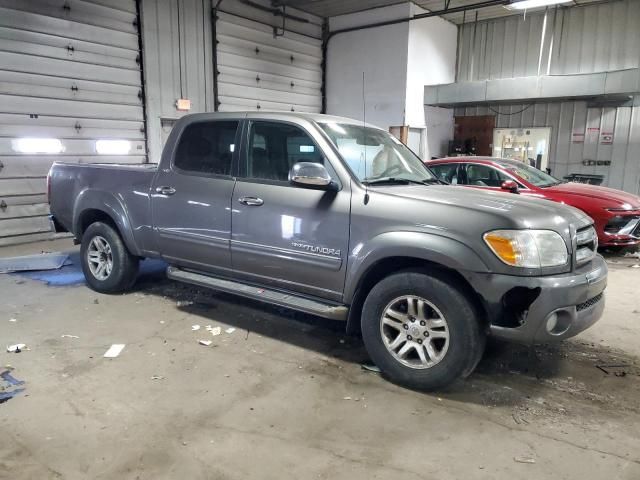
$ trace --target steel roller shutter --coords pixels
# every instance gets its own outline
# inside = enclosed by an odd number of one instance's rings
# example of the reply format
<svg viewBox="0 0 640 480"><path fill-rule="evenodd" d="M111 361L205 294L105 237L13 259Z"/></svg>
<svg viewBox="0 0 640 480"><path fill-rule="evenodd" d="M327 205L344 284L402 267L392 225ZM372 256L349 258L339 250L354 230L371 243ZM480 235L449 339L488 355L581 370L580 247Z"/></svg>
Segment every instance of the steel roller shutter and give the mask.
<svg viewBox="0 0 640 480"><path fill-rule="evenodd" d="M322 19L289 8L285 11L303 21L288 18L285 23L285 32L280 36L274 36L274 26L281 34L282 18L266 11L270 4L264 1L262 9L232 0L227 0L221 4L216 25L217 53L217 79L219 111L263 110L284 111L320 112L322 105L321 89L322 79Z"/></svg>
<svg viewBox="0 0 640 480"><path fill-rule="evenodd" d="M0 245L29 241L52 237L46 201L46 175L53 161L80 163L106 162L141 163L146 161L146 146L136 0L0 0ZM128 140L130 150L99 154L96 145L97 140ZM43 153L43 150L55 151L59 148L43 148L39 139L58 139L63 150L58 153ZM109 142L106 149L112 149L114 144Z"/></svg>

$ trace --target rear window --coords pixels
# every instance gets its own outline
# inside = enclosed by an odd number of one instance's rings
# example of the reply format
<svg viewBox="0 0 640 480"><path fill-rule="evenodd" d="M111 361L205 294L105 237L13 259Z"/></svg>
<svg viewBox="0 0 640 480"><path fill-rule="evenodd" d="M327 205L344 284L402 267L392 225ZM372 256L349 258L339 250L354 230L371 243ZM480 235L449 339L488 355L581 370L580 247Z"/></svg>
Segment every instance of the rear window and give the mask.
<svg viewBox="0 0 640 480"><path fill-rule="evenodd" d="M174 159L174 166L181 170L208 175L230 175L233 155L235 144L236 133L239 123L238 121L207 121L190 124L186 127L181 135Z"/></svg>

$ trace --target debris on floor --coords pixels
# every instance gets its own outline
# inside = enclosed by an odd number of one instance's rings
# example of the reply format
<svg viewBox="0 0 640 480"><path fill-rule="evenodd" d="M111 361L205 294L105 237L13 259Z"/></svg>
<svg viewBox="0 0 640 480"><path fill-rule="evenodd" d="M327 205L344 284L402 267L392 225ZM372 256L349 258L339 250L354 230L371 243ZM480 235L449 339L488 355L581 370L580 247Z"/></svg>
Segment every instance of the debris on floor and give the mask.
<svg viewBox="0 0 640 480"><path fill-rule="evenodd" d="M0 404L5 402L17 395L23 392L26 388L14 388L16 387L20 387L25 384L25 382L17 379L11 375L12 368L9 367L0 373L0 379L3 379L0 382Z"/></svg>
<svg viewBox="0 0 640 480"><path fill-rule="evenodd" d="M612 373L616 376L623 377L627 375L626 369L632 366L628 364L601 364L599 365L595 365L596 368L600 370L604 373L608 375Z"/></svg>
<svg viewBox="0 0 640 480"><path fill-rule="evenodd" d="M537 461L533 458L529 457L522 457L516 456L518 457L514 457L514 461L518 463L533 464L537 463L535 462Z"/></svg>
<svg viewBox="0 0 640 480"><path fill-rule="evenodd" d="M17 319L15 318L11 318L10 317L9 322L13 322L13 323L17 322Z"/></svg>
<svg viewBox="0 0 640 480"><path fill-rule="evenodd" d="M103 356L105 358L114 358L119 356L119 355L125 347L125 344L112 344L110 348L107 350Z"/></svg>
<svg viewBox="0 0 640 480"><path fill-rule="evenodd" d="M23 271L33 271L54 270L59 269L66 264L69 258L68 254L58 252L56 253L51 253L14 257L4 258L0 259L0 273L9 273Z"/></svg>
<svg viewBox="0 0 640 480"><path fill-rule="evenodd" d="M61 334L61 338L68 338L75 339L79 339L79 336L67 334L63 334L62 336Z"/></svg>
<svg viewBox="0 0 640 480"><path fill-rule="evenodd" d="M166 377L158 375L154 375L150 378L153 380L162 380Z"/></svg>
<svg viewBox="0 0 640 480"><path fill-rule="evenodd" d="M197 325L192 325L191 329L193 330L191 331L196 331L200 329L200 325L195 324Z"/></svg>
<svg viewBox="0 0 640 480"><path fill-rule="evenodd" d="M221 334L222 330L221 327L213 327L209 325L209 326L206 327L206 331L207 329L213 336L217 336Z"/></svg>
<svg viewBox="0 0 640 480"><path fill-rule="evenodd" d="M19 353L24 350L26 349L26 344L22 343L18 343L20 344L16 344L7 346L7 352L12 353Z"/></svg>
<svg viewBox="0 0 640 480"><path fill-rule="evenodd" d="M361 368L364 370L375 373L381 373L381 369L374 364L368 363L363 363L362 365L361 363Z"/></svg>
<svg viewBox="0 0 640 480"><path fill-rule="evenodd" d="M629 258L636 258L640 259L640 250L633 252L626 252L624 255L624 257Z"/></svg>
<svg viewBox="0 0 640 480"><path fill-rule="evenodd" d="M177 301L176 304L177 307L181 307L190 306L194 304L194 302L192 301Z"/></svg>
<svg viewBox="0 0 640 480"><path fill-rule="evenodd" d="M228 328L224 331L228 334L232 334L236 329L236 328L231 327L229 328Z"/></svg>
<svg viewBox="0 0 640 480"><path fill-rule="evenodd" d="M212 343L212 341L210 340L199 340L199 344L205 346L210 346Z"/></svg>

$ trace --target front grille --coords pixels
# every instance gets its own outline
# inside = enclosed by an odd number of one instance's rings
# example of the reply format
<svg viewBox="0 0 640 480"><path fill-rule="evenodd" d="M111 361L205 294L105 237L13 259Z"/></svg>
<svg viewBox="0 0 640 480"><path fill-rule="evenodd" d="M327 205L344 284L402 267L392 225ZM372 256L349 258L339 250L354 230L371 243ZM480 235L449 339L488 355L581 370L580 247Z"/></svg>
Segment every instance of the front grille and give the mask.
<svg viewBox="0 0 640 480"><path fill-rule="evenodd" d="M601 293L582 303L576 306L576 310L579 312L595 305L602 300L602 299L604 295L605 294Z"/></svg>
<svg viewBox="0 0 640 480"><path fill-rule="evenodd" d="M597 253L598 241L595 229L591 226L578 230L576 234L576 251L575 255L576 263L581 264L585 263L593 259Z"/></svg>
<svg viewBox="0 0 640 480"><path fill-rule="evenodd" d="M640 233L640 216L637 215L633 216L616 216L611 219L604 228L605 232L610 234L629 235L638 236Z"/></svg>

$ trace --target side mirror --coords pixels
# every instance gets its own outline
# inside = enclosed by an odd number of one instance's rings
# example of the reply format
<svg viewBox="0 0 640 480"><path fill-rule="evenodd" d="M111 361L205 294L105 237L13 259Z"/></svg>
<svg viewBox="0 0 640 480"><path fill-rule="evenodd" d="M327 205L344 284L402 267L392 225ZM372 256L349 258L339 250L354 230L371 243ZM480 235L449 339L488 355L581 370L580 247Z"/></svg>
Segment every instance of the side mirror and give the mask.
<svg viewBox="0 0 640 480"><path fill-rule="evenodd" d="M501 185L501 189L507 191L511 193L518 193L518 185L515 181L511 180L505 180Z"/></svg>
<svg viewBox="0 0 640 480"><path fill-rule="evenodd" d="M308 162L297 162L291 168L289 174L289 182L295 185L324 190L335 190L335 185L324 165L318 163Z"/></svg>

